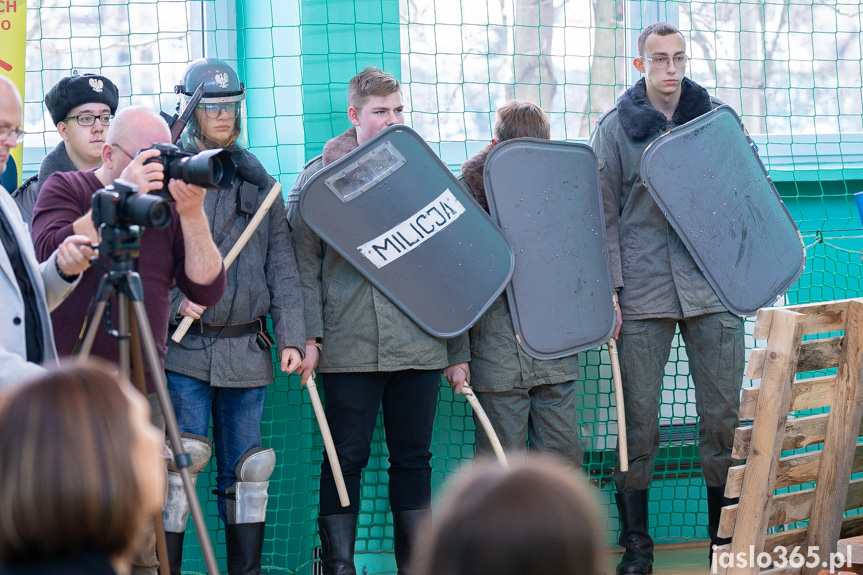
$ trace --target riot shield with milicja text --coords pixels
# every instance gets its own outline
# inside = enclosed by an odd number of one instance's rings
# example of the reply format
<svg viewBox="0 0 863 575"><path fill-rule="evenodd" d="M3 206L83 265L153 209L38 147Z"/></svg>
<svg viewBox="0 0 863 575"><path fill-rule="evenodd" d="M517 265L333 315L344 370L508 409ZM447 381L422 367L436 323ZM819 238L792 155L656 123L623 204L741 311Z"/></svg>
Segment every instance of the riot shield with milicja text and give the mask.
<svg viewBox="0 0 863 575"><path fill-rule="evenodd" d="M423 329L435 337L453 337L462 333L475 323L506 286L512 274L514 258L512 248L503 233L475 201L459 184L451 172L416 132L402 124L387 128L335 163L321 170L309 180L301 193L299 209L305 223L370 281L380 291Z"/></svg>

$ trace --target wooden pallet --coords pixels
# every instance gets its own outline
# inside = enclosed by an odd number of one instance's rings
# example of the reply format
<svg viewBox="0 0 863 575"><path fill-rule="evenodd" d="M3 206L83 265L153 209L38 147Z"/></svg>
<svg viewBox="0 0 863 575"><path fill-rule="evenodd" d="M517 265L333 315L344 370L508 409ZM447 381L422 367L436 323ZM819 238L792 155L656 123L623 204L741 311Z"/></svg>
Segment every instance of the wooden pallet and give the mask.
<svg viewBox="0 0 863 575"><path fill-rule="evenodd" d="M747 558L746 566L732 565L717 572L736 575L759 573L756 557L763 551L778 559L783 552L789 557L796 545L808 564L813 565L816 548L819 559L813 567L768 569L762 574L817 575L836 548L837 539L863 533L863 517L842 518L844 510L863 507L863 481L849 482L852 472L863 471L863 446L856 447L863 411L863 299L857 299L759 310L753 336L768 341L765 348L752 350L747 366L747 378L761 380L760 387L743 389L739 418L752 420L752 425L739 427L735 435L733 458L746 460L744 464L729 469L725 495L729 498L740 497L739 504L723 508L718 536L732 538L732 543L716 550ZM767 535L767 529L809 519L809 526ZM837 368L837 374L797 380L797 373ZM780 458L781 452L821 444L822 449ZM774 490L815 482L814 488L776 495ZM802 341L803 336L844 331L844 336ZM796 417L794 412L829 407L829 413Z"/></svg>

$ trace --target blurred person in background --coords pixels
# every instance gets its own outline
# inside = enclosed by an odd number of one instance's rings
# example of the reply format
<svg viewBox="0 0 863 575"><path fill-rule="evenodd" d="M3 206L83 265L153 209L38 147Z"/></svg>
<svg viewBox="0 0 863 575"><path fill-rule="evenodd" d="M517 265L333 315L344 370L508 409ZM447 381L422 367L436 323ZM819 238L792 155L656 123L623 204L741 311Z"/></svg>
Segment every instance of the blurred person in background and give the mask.
<svg viewBox="0 0 863 575"><path fill-rule="evenodd" d="M595 492L570 466L557 459L540 456L517 462L508 469L491 460L478 460L472 470L454 480L444 491L440 507L436 509L434 525L424 531L418 541L412 571L418 575L602 575L600 548L604 532L600 522Z"/></svg>

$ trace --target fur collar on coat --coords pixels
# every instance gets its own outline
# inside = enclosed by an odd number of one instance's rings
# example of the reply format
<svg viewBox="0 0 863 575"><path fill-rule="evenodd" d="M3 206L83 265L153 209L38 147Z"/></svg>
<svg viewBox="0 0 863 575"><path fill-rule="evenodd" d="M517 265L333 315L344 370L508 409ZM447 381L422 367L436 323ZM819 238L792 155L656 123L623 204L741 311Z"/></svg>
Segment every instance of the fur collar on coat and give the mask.
<svg viewBox="0 0 863 575"><path fill-rule="evenodd" d="M462 164L461 168L462 174L470 187L475 198L485 211L489 211L488 203L484 189L484 183L483 176L484 166L488 155L493 147L490 143L472 157Z"/></svg>
<svg viewBox="0 0 863 575"><path fill-rule="evenodd" d="M646 95L646 80L642 77L618 99L617 108L620 120L628 136L634 140L642 140L661 131L665 130L667 120L664 114L652 106ZM706 89L684 76L682 84L680 101L674 114L672 121L677 124L683 124L710 111L712 107L711 98Z"/></svg>
<svg viewBox="0 0 863 575"><path fill-rule="evenodd" d="M324 145L322 156L324 168L325 167L337 161L350 152L360 146L357 141L356 130L354 126L342 133L342 134L331 139Z"/></svg>

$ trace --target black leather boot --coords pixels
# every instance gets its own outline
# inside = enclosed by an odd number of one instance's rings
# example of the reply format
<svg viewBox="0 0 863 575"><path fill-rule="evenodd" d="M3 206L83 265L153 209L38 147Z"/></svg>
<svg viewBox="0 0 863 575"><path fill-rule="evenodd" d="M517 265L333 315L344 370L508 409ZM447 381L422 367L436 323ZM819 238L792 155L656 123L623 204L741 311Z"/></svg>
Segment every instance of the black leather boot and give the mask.
<svg viewBox="0 0 863 575"><path fill-rule="evenodd" d="M616 569L616 575L644 575L652 573L653 555L654 548L653 541L648 532L648 490L633 490L614 493L619 514L621 529L619 544L626 549L621 560Z"/></svg>
<svg viewBox="0 0 863 575"><path fill-rule="evenodd" d="M431 514L430 508L397 512L393 512L394 536L394 552L399 575L408 575L412 572L410 565L411 554L417 534Z"/></svg>
<svg viewBox="0 0 863 575"><path fill-rule="evenodd" d="M265 523L226 524L225 529L228 564L228 575L261 575L261 560Z"/></svg>
<svg viewBox="0 0 863 575"><path fill-rule="evenodd" d="M356 575L354 560L354 552L356 532L357 514L340 514L339 515L319 516L318 521L321 544L321 564L323 575Z"/></svg>
<svg viewBox="0 0 863 575"><path fill-rule="evenodd" d="M165 531L170 572L171 575L181 575L182 558L184 539L184 532L173 532Z"/></svg>
<svg viewBox="0 0 863 575"><path fill-rule="evenodd" d="M713 553L713 549L714 545L719 546L727 544L731 542L731 538L721 538L717 537L721 514L722 507L738 504L740 498L729 499L724 496L726 485L712 487L706 486L708 514L708 533L710 538L709 557L709 561L708 565L712 565Z"/></svg>

